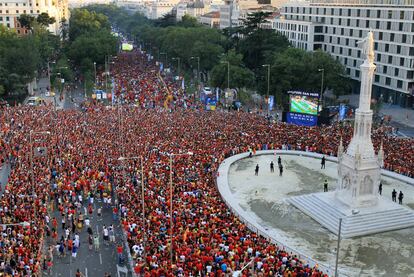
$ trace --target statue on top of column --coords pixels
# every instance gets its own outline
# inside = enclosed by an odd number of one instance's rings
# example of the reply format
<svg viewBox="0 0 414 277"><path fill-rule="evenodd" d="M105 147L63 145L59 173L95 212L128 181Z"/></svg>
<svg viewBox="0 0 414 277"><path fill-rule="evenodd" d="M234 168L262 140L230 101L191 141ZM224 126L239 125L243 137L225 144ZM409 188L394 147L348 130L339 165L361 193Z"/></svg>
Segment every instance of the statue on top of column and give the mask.
<svg viewBox="0 0 414 277"><path fill-rule="evenodd" d="M356 43L359 45L362 45L362 53L366 56L366 60L370 63L373 63L374 61L375 56L374 51L374 44L373 33L370 31L364 39Z"/></svg>

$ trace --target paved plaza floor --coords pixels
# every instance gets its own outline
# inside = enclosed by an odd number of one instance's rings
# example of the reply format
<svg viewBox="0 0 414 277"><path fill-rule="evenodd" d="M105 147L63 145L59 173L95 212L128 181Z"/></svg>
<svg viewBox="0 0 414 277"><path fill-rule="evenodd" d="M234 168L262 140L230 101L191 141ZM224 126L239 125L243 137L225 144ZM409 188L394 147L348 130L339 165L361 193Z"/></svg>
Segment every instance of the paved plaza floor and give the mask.
<svg viewBox="0 0 414 277"><path fill-rule="evenodd" d="M330 190L334 189L337 176L337 163L327 162L326 169L320 169L320 160L306 157L281 155L284 167L283 177L279 176L277 165L277 156L271 155L264 155L238 161L230 167L229 178L229 184L232 195L243 209L250 214L257 224L264 226L275 239L333 268L335 260L337 237L312 219L286 202L285 199L291 196L323 191L323 183L327 178ZM350 276L414 276L414 228L406 229L350 239L345 239L341 241L339 264L342 272ZM404 205L414 209L414 187L390 178L382 177L383 189L382 197L387 197L391 199L391 190L395 189L404 193ZM270 172L270 161L275 162L275 173ZM260 168L258 176L254 176L254 170L257 163Z"/></svg>

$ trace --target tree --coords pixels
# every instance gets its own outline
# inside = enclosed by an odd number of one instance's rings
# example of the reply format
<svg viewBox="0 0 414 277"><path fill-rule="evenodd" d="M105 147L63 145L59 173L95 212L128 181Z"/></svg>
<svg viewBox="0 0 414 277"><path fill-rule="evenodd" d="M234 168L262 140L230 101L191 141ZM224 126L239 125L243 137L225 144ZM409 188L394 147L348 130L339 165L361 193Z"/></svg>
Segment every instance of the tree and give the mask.
<svg viewBox="0 0 414 277"><path fill-rule="evenodd" d="M248 35L256 31L261 29L261 25L266 22L267 18L269 18L270 17L272 13L270 12L266 12L261 11L253 13L249 13L246 18L242 20L243 24L241 25L243 26L240 30L243 35Z"/></svg>
<svg viewBox="0 0 414 277"><path fill-rule="evenodd" d="M18 20L21 26L22 27L27 29L28 30L32 30L33 24L36 19L34 19L36 18L27 14L23 14L19 16Z"/></svg>
<svg viewBox="0 0 414 277"><path fill-rule="evenodd" d="M199 24L196 18L191 16L187 14L183 16L181 20L177 25L183 27L187 28L196 27L200 27L200 22Z"/></svg>
<svg viewBox="0 0 414 277"><path fill-rule="evenodd" d="M41 26L48 27L50 25L55 23L56 21L54 17L50 17L48 13L44 12L40 14L39 14L36 20Z"/></svg>
<svg viewBox="0 0 414 277"><path fill-rule="evenodd" d="M228 76L229 74L230 78L230 83L229 81L230 88L238 88L251 87L254 83L254 74L252 71L245 67L242 61L242 54L237 54L234 49L228 52L221 58L220 63L213 67L211 74L211 84L216 87L227 88ZM229 64L228 66L227 61Z"/></svg>
<svg viewBox="0 0 414 277"><path fill-rule="evenodd" d="M332 89L336 95L346 92L349 87L348 81L344 76L344 67L327 53L321 51L309 52L295 48L290 48L280 53L275 53L271 61L271 69L270 90L271 94L276 95L277 103L286 103L288 99L285 93L289 90L297 90L319 92L321 84L321 73L318 69L324 69L324 88Z"/></svg>
<svg viewBox="0 0 414 277"><path fill-rule="evenodd" d="M69 22L69 38L71 42L81 35L86 34L92 35L97 32L104 30L110 33L111 29L110 24L108 20L108 17L103 14L98 13L94 12L95 11L90 12L86 9L74 9L71 14L71 18Z"/></svg>
<svg viewBox="0 0 414 277"><path fill-rule="evenodd" d="M154 21L155 26L161 27L166 28L164 27L172 26L176 25L177 21L176 22L176 17L175 15L171 13L167 13L161 18Z"/></svg>

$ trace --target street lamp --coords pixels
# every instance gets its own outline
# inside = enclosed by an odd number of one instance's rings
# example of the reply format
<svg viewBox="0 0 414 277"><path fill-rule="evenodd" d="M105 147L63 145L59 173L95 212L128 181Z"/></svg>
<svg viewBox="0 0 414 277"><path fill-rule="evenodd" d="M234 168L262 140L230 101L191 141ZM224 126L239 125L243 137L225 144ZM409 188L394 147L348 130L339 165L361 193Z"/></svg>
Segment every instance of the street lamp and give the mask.
<svg viewBox="0 0 414 277"><path fill-rule="evenodd" d="M42 131L36 132L32 130L30 130L29 135L30 153L30 171L31 179L32 193L34 196L34 180L33 163L33 149L32 136L38 134L45 134L49 135L52 133L48 131Z"/></svg>
<svg viewBox="0 0 414 277"><path fill-rule="evenodd" d="M200 81L200 58L198 55L197 57L193 57L189 58L192 60L193 59L197 59L197 79L199 83Z"/></svg>
<svg viewBox="0 0 414 277"><path fill-rule="evenodd" d="M190 60L197 59L197 77L198 87L200 84L200 58L198 55L197 57L193 57L189 58L192 59ZM199 88L197 88L196 91L199 91Z"/></svg>
<svg viewBox="0 0 414 277"><path fill-rule="evenodd" d="M180 57L175 57L171 59L173 60L177 60L178 62L178 75L180 75Z"/></svg>
<svg viewBox="0 0 414 277"><path fill-rule="evenodd" d="M321 76L321 87L320 91L322 102L323 107L324 105L324 90L323 92L324 88L324 70L325 72L324 68L319 68L321 69L317 69L319 70L317 71L322 73Z"/></svg>
<svg viewBox="0 0 414 277"><path fill-rule="evenodd" d="M159 49L155 46L153 46L152 49L156 50L158 54L157 55L157 60L159 60L160 53Z"/></svg>
<svg viewBox="0 0 414 277"><path fill-rule="evenodd" d="M261 66L266 67L268 68L267 73L267 105L268 115L270 111L269 101L269 97L270 81L270 64L265 64Z"/></svg>
<svg viewBox="0 0 414 277"><path fill-rule="evenodd" d="M53 61L53 62L48 61L47 64L48 75L49 89L50 91L51 83L51 76L50 63L57 63Z"/></svg>
<svg viewBox="0 0 414 277"><path fill-rule="evenodd" d="M94 84L96 85L94 85L96 89L97 77L96 66L96 62L92 63L94 64L94 81L95 79Z"/></svg>
<svg viewBox="0 0 414 277"><path fill-rule="evenodd" d="M227 63L227 68L228 66L227 71L227 88L230 89L230 73L229 75L230 69L230 65L229 61L221 61L221 63Z"/></svg>
<svg viewBox="0 0 414 277"><path fill-rule="evenodd" d="M165 55L165 65L167 65L168 59L168 54L165 52L161 52L160 55Z"/></svg>
<svg viewBox="0 0 414 277"><path fill-rule="evenodd" d="M144 190L144 181L143 162L143 156L127 157L120 156L118 159L118 161L122 162L128 160L140 160L141 174L141 187L142 213L142 217L144 237L144 260L146 260L145 257L146 239L147 241L146 233L147 229L146 225L147 227L145 216L145 209Z"/></svg>
<svg viewBox="0 0 414 277"><path fill-rule="evenodd" d="M337 248L336 255L335 272L335 277L338 277L338 269L339 253L340 246L341 234L342 222L342 218L339 218L339 224L337 240Z"/></svg>
<svg viewBox="0 0 414 277"><path fill-rule="evenodd" d="M179 156L190 156L194 155L194 153L189 151L185 153L168 153L158 152L161 154L169 157L170 177L170 258L171 266L172 268L173 260L173 238L172 240L173 232L173 182L173 169L172 171L173 163L173 158Z"/></svg>

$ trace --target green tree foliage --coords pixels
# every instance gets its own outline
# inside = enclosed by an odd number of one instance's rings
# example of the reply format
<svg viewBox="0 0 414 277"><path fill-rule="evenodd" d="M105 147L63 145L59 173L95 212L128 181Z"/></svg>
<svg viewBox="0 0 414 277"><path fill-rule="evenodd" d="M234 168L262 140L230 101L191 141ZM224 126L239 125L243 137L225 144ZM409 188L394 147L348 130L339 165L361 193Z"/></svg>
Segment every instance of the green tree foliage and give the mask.
<svg viewBox="0 0 414 277"><path fill-rule="evenodd" d="M24 88L27 83L35 77L35 71L37 70L40 59L39 49L36 46L33 36L18 37L17 35L0 26L0 84L6 93L24 92Z"/></svg>
<svg viewBox="0 0 414 277"><path fill-rule="evenodd" d="M196 18L191 16L187 14L183 16L180 22L177 23L178 26L188 28L200 27L200 22L199 24Z"/></svg>
<svg viewBox="0 0 414 277"><path fill-rule="evenodd" d="M283 52L274 54L271 63L270 93L276 95L278 103L285 103L287 99L286 91L294 89L308 91L319 92L321 84L321 73L318 69L324 69L324 89L332 89L335 94L339 95L345 92L349 89L349 83L347 78L344 78L345 73L344 68L339 62L335 60L328 54L321 51L309 52L299 49L293 48L289 48Z"/></svg>
<svg viewBox="0 0 414 277"><path fill-rule="evenodd" d="M33 26L34 21L35 23L36 18L33 16L27 14L23 14L19 16L18 20L21 26L29 30L32 30Z"/></svg>
<svg viewBox="0 0 414 277"><path fill-rule="evenodd" d="M121 31L132 36L145 50L151 53L162 61L168 56L169 60L174 57L180 58L181 64L181 71L190 75L197 66L197 60L193 57L200 57L200 67L202 72L211 72L213 86L227 87L227 65L220 62L220 58L231 61L230 75L231 87L249 87L263 94L267 92L267 69L262 66L266 64L271 64L270 94L274 94L279 98L278 103L285 99L285 92L292 89L319 91L320 87L321 73L317 70L324 67L326 88L331 89L338 95L346 92L349 88L347 78L344 78L344 68L328 54L319 51L307 52L293 48L285 37L275 31L261 28L271 14L263 12L249 14L242 27L230 28L222 31L208 28L197 23L195 19L189 16L184 16L181 22L176 22L175 17L169 14L158 20L148 20L143 15L138 13L131 15L126 10L110 5L95 5L87 7L90 13L104 13L114 25L118 27ZM168 55L158 55L164 52Z"/></svg>
<svg viewBox="0 0 414 277"><path fill-rule="evenodd" d="M95 61L98 67L103 67L106 56L115 55L117 51L118 39L111 34L111 26L107 16L103 14L90 9L90 6L89 9L76 9L72 11L69 27L69 42L67 43L65 52L74 65L80 69L81 74L87 82L94 78L94 74L90 73L94 71L94 63ZM108 9L103 9L108 12L112 12L108 5Z"/></svg>
<svg viewBox="0 0 414 277"><path fill-rule="evenodd" d="M229 81L230 88L243 88L245 87L250 88L254 83L254 73L250 70L244 66L241 54L237 54L235 50L231 50L219 60L221 62L214 66L211 72L211 84L216 87L227 88L228 74L230 78L230 83Z"/></svg>
<svg viewBox="0 0 414 277"><path fill-rule="evenodd" d="M243 20L243 26L235 30L240 35L242 35L242 39L237 43L237 50L243 54L245 65L255 72L265 64L268 57L273 53L285 50L290 44L284 36L271 29L262 29L261 26L272 13L266 12L258 12L256 13L249 14L245 20Z"/></svg>
<svg viewBox="0 0 414 277"><path fill-rule="evenodd" d="M39 14L36 20L39 24L45 27L47 27L52 24L56 22L55 18L54 17L50 17L48 13L42 12L44 13Z"/></svg>
<svg viewBox="0 0 414 277"><path fill-rule="evenodd" d="M91 12L86 9L76 9L71 12L71 16L69 26L69 37L70 41L74 41L78 37L82 35L88 35L93 36L93 34L99 31L105 31L110 32L111 28L110 29L110 24L108 20L108 17L103 14L94 12L94 11Z"/></svg>

